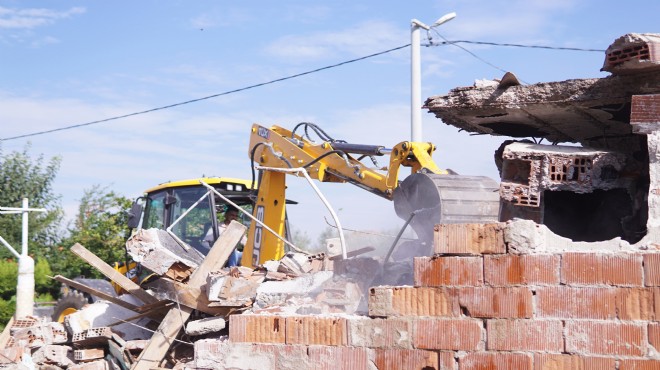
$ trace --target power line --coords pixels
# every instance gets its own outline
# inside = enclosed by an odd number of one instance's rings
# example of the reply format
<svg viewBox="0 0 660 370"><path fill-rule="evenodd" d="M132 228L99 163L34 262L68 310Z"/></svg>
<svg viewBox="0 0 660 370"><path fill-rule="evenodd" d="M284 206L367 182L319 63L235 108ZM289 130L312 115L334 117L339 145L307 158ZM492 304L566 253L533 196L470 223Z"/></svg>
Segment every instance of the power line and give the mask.
<svg viewBox="0 0 660 370"><path fill-rule="evenodd" d="M459 42L452 42L448 40L442 35L434 28L431 29L440 37L445 41L441 44L448 45L452 45L457 47L461 49L480 61L502 72L506 73L507 71L496 65L484 59L473 52L462 46L457 43ZM431 38L430 34L428 35L429 41L433 46L433 42ZM522 81L523 82L526 84L526 82Z"/></svg>
<svg viewBox="0 0 660 370"><path fill-rule="evenodd" d="M0 142L41 135L61 131L93 125L158 111L206 100L280 82L349 64L396 51L410 46L410 44L405 44L400 46L372 54L338 63L292 75L264 82L203 97L150 109L112 117L53 129L36 132L4 138L0 138ZM483 62L497 69L502 70L502 69L490 63L464 48L457 45L458 43L479 44L484 45L512 47L578 51L593 52L603 52L606 50L595 49L547 46L543 45L531 45L489 42L465 40L446 40L443 36L444 41L440 43L432 43L426 46L454 45L464 50Z"/></svg>
<svg viewBox="0 0 660 370"><path fill-rule="evenodd" d="M104 119L47 130L0 139L0 142L35 136L87 126L130 117L140 115L193 103L239 92L299 77L363 60L396 51L410 46L410 43L383 51L331 65L288 76L228 91L182 102L167 105L142 111L116 116Z"/></svg>
<svg viewBox="0 0 660 370"><path fill-rule="evenodd" d="M500 43L479 41L463 40L455 40L451 41L447 40L438 44L432 43L428 46L443 45L454 44L461 43L474 44L496 46L515 47L524 48L536 48L540 49L561 50L574 51L595 52L604 52L607 50L601 49L578 48L576 47L562 47L539 45L518 44L506 43Z"/></svg>

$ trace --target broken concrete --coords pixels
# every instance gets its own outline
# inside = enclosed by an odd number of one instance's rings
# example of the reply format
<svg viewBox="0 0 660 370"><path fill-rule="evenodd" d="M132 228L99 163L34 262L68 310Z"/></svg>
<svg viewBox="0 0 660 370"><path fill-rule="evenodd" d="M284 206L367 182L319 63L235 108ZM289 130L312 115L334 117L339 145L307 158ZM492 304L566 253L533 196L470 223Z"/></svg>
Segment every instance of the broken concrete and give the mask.
<svg viewBox="0 0 660 370"><path fill-rule="evenodd" d="M98 301L76 312L65 317L65 323L71 333L80 333L93 328L106 326L112 324L119 324L113 327L113 331L121 335L124 340L128 340L148 338L151 333L147 330L140 328L147 325L150 319L142 318L131 323L122 323L122 320L135 316L134 312L104 301ZM122 299L137 302L132 296L126 294L121 296Z"/></svg>
<svg viewBox="0 0 660 370"><path fill-rule="evenodd" d="M631 199L646 192L646 176L640 175L635 176L635 169L629 167L627 157L621 153L580 147L540 145L522 142L515 142L504 146L501 156L501 174L500 195L501 201L500 220L505 221L517 218L524 218L546 225L556 233L574 240L591 242L606 240L619 236L632 243L641 239L646 229L646 206L642 203L632 203ZM575 228L580 222L583 227Z"/></svg>
<svg viewBox="0 0 660 370"><path fill-rule="evenodd" d="M202 319L188 322L185 328L186 335L194 336L198 336L221 331L226 328L226 322L223 318L219 317L210 317Z"/></svg>
<svg viewBox="0 0 660 370"><path fill-rule="evenodd" d="M128 252L134 260L151 271L159 275L168 275L168 271L172 270L169 276L175 280L180 281L185 280L199 264L203 261L204 257L200 252L193 248L186 248L178 243L164 230L152 229L141 229L127 241L126 246Z"/></svg>
<svg viewBox="0 0 660 370"><path fill-rule="evenodd" d="M263 276L257 280L252 280L245 278L226 275L209 274L206 287L209 301L213 302L217 302L223 306L231 306L240 307L246 305L251 304L257 292L258 285L266 278Z"/></svg>
<svg viewBox="0 0 660 370"><path fill-rule="evenodd" d="M606 50L606 57L601 71L607 71L613 74L630 74L645 70L660 69L660 34L646 33L641 34L637 33L630 33L616 39Z"/></svg>
<svg viewBox="0 0 660 370"><path fill-rule="evenodd" d="M447 95L430 97L425 104L429 111L445 123L472 133L508 136L518 138L544 138L551 142L578 142L585 146L600 149L608 149L618 140L624 141L616 147L631 147L627 137L632 133L629 121L631 96L660 93L660 70L651 72L621 76L612 76L600 79L580 79L515 86L502 89L495 87L463 87L452 89Z"/></svg>
<svg viewBox="0 0 660 370"><path fill-rule="evenodd" d="M259 285L254 306L255 309L263 309L270 306L277 305L285 306L286 302L292 299L303 297L315 296L321 292L323 284L332 279L334 273L331 271L323 271L312 274L304 275L290 280L278 281L267 281Z"/></svg>

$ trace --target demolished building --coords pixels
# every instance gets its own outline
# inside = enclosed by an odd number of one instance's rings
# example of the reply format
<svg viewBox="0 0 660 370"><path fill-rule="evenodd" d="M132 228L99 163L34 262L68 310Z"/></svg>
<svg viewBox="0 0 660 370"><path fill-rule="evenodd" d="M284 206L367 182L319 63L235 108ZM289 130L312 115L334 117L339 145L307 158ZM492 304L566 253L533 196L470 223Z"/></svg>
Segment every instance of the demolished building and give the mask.
<svg viewBox="0 0 660 370"><path fill-rule="evenodd" d="M581 146L553 145L535 145L531 140L520 142L506 141L495 155L501 178L500 190L501 200L500 222L522 217L546 225L554 232L577 241L602 241L617 237L634 244L648 234L647 230L659 226L657 216L648 206L658 202L655 190L658 186L656 155L659 125L657 108L660 101L660 38L653 34L630 34L617 39L607 50L603 69L612 72L613 76L597 79L580 79L520 86L510 75L490 86L452 89L447 95L431 97L425 102L429 110L448 124L473 133L506 136L518 139L544 140L552 144L573 143Z"/></svg>
<svg viewBox="0 0 660 370"><path fill-rule="evenodd" d="M206 259L178 257L165 233L154 231L137 234L129 243L129 251L162 277L148 288L107 275L135 297L132 301L114 301L135 314L107 321L73 315L62 325L34 318L17 318L0 337L0 366L82 369L145 369L165 367L183 369L538 369L660 369L660 233L660 178L658 157L660 136L660 60L658 36L630 34L616 40L607 51L604 69L614 74L606 78L564 81L521 86L511 74L491 86L457 88L426 100L427 109L446 123L471 132L512 137L494 154L500 173L500 223L436 225L433 231L433 255L415 257L410 264L385 264L375 258L292 254L254 269L222 267L231 247L237 243L246 228L235 223L219 238ZM142 325L152 335L143 339L123 339L116 324L151 319L151 325ZM412 285L379 285L375 277L407 274L411 275ZM551 143L573 143L581 146L538 144L541 137ZM79 255L86 256L81 245L75 247Z"/></svg>

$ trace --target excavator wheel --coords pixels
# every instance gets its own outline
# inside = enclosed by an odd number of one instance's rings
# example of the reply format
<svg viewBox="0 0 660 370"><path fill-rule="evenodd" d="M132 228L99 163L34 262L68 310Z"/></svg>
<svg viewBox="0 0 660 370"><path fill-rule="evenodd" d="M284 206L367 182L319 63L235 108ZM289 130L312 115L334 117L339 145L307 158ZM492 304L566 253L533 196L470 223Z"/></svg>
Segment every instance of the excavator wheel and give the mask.
<svg viewBox="0 0 660 370"><path fill-rule="evenodd" d="M63 323L65 316L69 315L81 309L86 305L90 303L89 299L85 295L84 293L71 289L67 289L67 290L58 300L53 310L52 320L58 322Z"/></svg>
<svg viewBox="0 0 660 370"><path fill-rule="evenodd" d="M411 213L415 212L410 225L416 233L421 242L432 246L434 226L438 224L467 223L489 223L498 221L499 205L499 184L494 180L483 176L444 175L417 173L409 176L395 189L393 196L394 207L398 216L405 220L409 219Z"/></svg>

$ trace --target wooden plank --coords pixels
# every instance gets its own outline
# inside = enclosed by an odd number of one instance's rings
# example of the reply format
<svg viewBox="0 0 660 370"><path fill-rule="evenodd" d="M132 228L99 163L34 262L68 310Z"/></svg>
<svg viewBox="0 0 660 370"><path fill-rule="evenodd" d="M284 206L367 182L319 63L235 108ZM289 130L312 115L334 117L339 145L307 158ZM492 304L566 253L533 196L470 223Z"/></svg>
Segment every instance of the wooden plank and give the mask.
<svg viewBox="0 0 660 370"><path fill-rule="evenodd" d="M106 300L112 303L135 312L139 312L139 306L134 305L128 302L126 302L118 298L75 281L64 277L60 275L57 275L51 278L63 284L70 286L75 289L95 296L101 299Z"/></svg>
<svg viewBox="0 0 660 370"><path fill-rule="evenodd" d="M183 283L178 282L165 278L161 278L149 284L149 288L159 292L159 294L164 295L168 300L197 310L214 316L221 315L226 315L230 312L230 308L215 307L211 307L206 293L200 287L193 287Z"/></svg>
<svg viewBox="0 0 660 370"><path fill-rule="evenodd" d="M0 350L5 348L11 336L10 333L11 328L14 323L14 316L12 316L8 322L7 322L5 327L1 334L0 335Z"/></svg>
<svg viewBox="0 0 660 370"><path fill-rule="evenodd" d="M165 309L169 307L163 306L161 307L157 307L134 316L129 317L110 324L104 326L111 327L136 320L146 317L154 316L158 316L160 321L164 315L157 312ZM169 306L174 305L175 304L169 301Z"/></svg>
<svg viewBox="0 0 660 370"><path fill-rule="evenodd" d="M111 280L119 285L125 290L139 299L143 302L148 304L157 302L158 300L142 289L135 283L103 261L91 252L78 243L76 243L71 247L71 251L94 267Z"/></svg>
<svg viewBox="0 0 660 370"><path fill-rule="evenodd" d="M140 355L132 370L146 370L157 368L160 363L168 352L170 347L192 313L193 309L189 307L184 306L180 309L174 308L169 311L148 343ZM233 221L229 225L216 241L204 260L196 270L191 274L188 284L189 287L199 289L206 281L207 275L212 271L222 268L238 243L246 231L246 227L239 222Z"/></svg>

